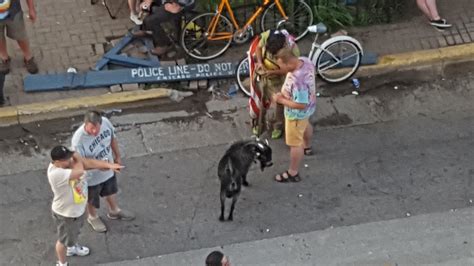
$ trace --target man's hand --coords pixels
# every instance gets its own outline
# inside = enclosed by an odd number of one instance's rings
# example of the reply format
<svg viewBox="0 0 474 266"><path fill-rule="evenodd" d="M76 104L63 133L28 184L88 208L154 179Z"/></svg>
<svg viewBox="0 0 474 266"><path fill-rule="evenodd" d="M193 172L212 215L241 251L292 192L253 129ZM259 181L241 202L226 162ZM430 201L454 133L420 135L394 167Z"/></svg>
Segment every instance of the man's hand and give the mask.
<svg viewBox="0 0 474 266"><path fill-rule="evenodd" d="M36 20L36 10L33 8L29 8L29 12L28 16L29 18L32 22L33 24Z"/></svg>
<svg viewBox="0 0 474 266"><path fill-rule="evenodd" d="M117 164L122 165L122 161L120 157L118 157L114 159L114 163Z"/></svg>
<svg viewBox="0 0 474 266"><path fill-rule="evenodd" d="M109 169L114 171L116 173L120 173L121 169L125 168L124 167L123 165L116 163L111 164L109 165Z"/></svg>

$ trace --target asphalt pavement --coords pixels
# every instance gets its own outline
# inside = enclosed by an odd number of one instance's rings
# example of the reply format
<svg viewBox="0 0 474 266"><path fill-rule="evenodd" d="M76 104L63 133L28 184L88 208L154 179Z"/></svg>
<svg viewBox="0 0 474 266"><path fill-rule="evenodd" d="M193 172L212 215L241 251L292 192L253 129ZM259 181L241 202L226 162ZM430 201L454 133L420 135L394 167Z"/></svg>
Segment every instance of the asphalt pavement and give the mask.
<svg viewBox="0 0 474 266"><path fill-rule="evenodd" d="M441 78L428 82L399 83L395 88L391 82L355 97L349 93L335 97L319 98L319 110L312 122L318 122L313 144L316 154L304 160L301 183L281 184L273 181L274 174L284 170L288 161L288 150L282 141L272 141L275 165L263 173L255 166L249 174L250 187L243 190L235 211L233 222L219 222L219 185L216 174L216 163L231 141L249 137L245 98L207 102L205 113L178 111L157 114L153 112L130 113L113 116L112 120L117 126L126 169L119 177L120 186L119 201L122 207L132 210L137 214L137 220L126 222L104 220L110 228L106 234L95 233L85 226L80 237L81 242L93 250L89 257L69 259L71 263L81 265L104 263L131 265L201 265L203 257L211 249L218 248L228 252L236 265L331 265L409 265L416 264L469 265L473 259L474 228L468 223L472 220L474 137L472 74L464 73L445 80ZM40 123L37 129L20 139L2 140L0 188L0 265L51 265L55 260L54 251L55 231L50 212L51 192L45 174L48 146L60 140L68 144L70 131L39 133L46 125ZM79 124L77 120L63 123L73 126Z"/></svg>

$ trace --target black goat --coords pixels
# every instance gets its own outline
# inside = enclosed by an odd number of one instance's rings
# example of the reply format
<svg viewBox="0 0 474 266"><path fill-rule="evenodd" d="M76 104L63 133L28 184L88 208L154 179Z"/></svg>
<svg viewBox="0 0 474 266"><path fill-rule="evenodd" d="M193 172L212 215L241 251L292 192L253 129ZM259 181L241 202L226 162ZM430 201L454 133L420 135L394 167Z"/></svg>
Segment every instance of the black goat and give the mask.
<svg viewBox="0 0 474 266"><path fill-rule="evenodd" d="M232 203L229 215L228 220L232 221L234 208L241 190L241 185L247 186L249 185L246 179L250 166L254 162L260 161L260 167L262 171L267 167L272 166L272 151L267 141L255 140L238 141L231 145L219 162L218 167L218 174L221 185L220 194L221 210L220 221L224 221L225 202L225 198L232 198Z"/></svg>

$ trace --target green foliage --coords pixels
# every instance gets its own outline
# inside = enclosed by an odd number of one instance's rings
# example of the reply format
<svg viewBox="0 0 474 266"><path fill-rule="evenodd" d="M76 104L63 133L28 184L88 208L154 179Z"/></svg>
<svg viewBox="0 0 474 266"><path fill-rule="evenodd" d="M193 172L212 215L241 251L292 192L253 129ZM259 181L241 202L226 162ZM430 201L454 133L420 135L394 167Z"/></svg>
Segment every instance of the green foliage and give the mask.
<svg viewBox="0 0 474 266"><path fill-rule="evenodd" d="M313 10L315 23L321 22L327 25L330 31L334 31L344 27L354 25L354 19L351 8L345 5L339 0L311 0L307 2L309 3Z"/></svg>

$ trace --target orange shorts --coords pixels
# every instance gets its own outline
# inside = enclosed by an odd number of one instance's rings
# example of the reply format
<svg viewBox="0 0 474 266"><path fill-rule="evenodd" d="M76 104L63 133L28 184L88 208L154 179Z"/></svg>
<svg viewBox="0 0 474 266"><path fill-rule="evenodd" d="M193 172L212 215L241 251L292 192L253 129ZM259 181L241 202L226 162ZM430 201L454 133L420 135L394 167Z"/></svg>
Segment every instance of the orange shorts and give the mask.
<svg viewBox="0 0 474 266"><path fill-rule="evenodd" d="M309 120L307 117L306 119L300 120L291 120L285 119L285 137L286 143L288 146L299 147L304 145L304 133L309 124Z"/></svg>

